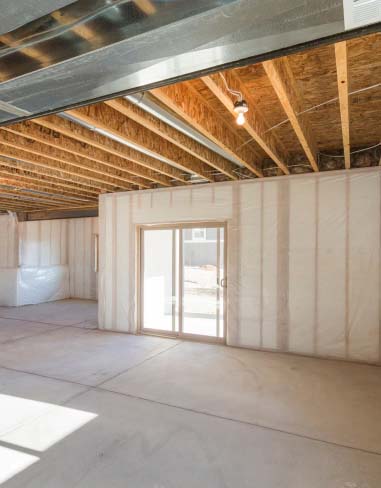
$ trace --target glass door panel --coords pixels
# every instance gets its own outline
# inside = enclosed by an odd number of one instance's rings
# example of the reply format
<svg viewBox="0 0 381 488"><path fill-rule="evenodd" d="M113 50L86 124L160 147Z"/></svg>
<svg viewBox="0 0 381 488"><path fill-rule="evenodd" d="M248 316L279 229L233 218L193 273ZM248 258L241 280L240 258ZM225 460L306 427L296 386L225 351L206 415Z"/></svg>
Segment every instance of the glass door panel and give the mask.
<svg viewBox="0 0 381 488"><path fill-rule="evenodd" d="M194 228L186 228L182 230L182 333L187 334L214 337L223 337L223 291L221 287L223 283L224 271L220 264L224 262L224 246L221 247L221 234L223 237L223 227L196 227Z"/></svg>
<svg viewBox="0 0 381 488"><path fill-rule="evenodd" d="M140 277L141 281L140 310L141 329L148 332L155 331L178 336L202 336L218 339L225 338L225 324L224 309L226 296L225 257L225 229L223 225L214 225L206 224L193 227L188 224L174 226L153 228L142 227L141 232L141 266Z"/></svg>
<svg viewBox="0 0 381 488"><path fill-rule="evenodd" d="M174 255L174 250L176 239L175 230L169 229L154 229L142 231L142 266L143 270L142 277L143 281L142 292L143 307L142 308L142 323L143 329L147 329L170 332L176 332L178 329L175 311L176 280L175 275L176 265Z"/></svg>

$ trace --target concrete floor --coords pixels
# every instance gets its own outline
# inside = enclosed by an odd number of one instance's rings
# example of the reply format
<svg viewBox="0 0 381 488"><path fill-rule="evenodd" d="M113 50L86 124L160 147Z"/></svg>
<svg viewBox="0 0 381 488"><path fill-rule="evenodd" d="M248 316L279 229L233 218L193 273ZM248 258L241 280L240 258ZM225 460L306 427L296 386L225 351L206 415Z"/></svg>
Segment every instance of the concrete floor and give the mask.
<svg viewBox="0 0 381 488"><path fill-rule="evenodd" d="M66 300L58 302L15 309L0 307L0 485L9 488L126 488L379 488L381 484L381 368L333 361L328 361L143 336L135 336L91 330L96 326L96 303L88 301Z"/></svg>

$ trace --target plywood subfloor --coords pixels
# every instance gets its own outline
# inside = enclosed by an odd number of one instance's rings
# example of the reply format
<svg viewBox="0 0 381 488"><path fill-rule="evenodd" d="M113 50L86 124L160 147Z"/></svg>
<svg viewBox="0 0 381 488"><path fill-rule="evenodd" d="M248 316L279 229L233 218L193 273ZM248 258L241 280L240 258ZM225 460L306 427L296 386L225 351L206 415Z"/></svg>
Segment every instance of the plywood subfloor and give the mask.
<svg viewBox="0 0 381 488"><path fill-rule="evenodd" d="M381 369L377 367L267 353L143 336L135 336L92 330L82 324L95 323L96 303L75 300L14 309L0 309L0 481L4 487L105 488L146 488L183 487L228 488L261 486L266 488L377 487L381 485Z"/></svg>

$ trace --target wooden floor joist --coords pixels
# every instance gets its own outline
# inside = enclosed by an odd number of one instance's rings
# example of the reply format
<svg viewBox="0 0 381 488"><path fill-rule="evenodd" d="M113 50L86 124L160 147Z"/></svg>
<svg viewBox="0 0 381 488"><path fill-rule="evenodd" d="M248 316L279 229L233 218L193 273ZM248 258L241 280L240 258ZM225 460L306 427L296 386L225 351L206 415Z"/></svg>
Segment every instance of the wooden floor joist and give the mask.
<svg viewBox="0 0 381 488"><path fill-rule="evenodd" d="M56 207L45 208L43 209L44 211L55 210L61 209L66 211L67 210L76 210L80 209L84 210L91 209L96 209L98 208L97 205L78 205L74 206ZM36 212L41 210L39 209L34 210L28 211L28 213L31 213Z"/></svg>
<svg viewBox="0 0 381 488"><path fill-rule="evenodd" d="M10 185L11 186L18 189L12 189L8 187L9 185L5 185L0 177L0 195L13 195L21 197L27 199L45 202L57 203L61 205L74 204L75 202L79 204L80 202L70 198L58 197L53 195L49 195L28 191L20 185Z"/></svg>
<svg viewBox="0 0 381 488"><path fill-rule="evenodd" d="M305 115L298 115L303 109L303 99L286 57L264 62L263 66L269 79L290 122L309 161L314 171L319 171L317 155L317 144L312 134L312 130Z"/></svg>
<svg viewBox="0 0 381 488"><path fill-rule="evenodd" d="M187 179L183 172L165 163L115 141L102 135L89 130L64 118L57 116L51 116L47 117L43 117L33 120L34 123L71 138L86 144L92 148L96 148L118 157L137 164L154 172L149 174L149 179L165 186L171 183L168 178L185 183Z"/></svg>
<svg viewBox="0 0 381 488"><path fill-rule="evenodd" d="M101 103L65 112L84 122L113 135L144 150L148 150L159 158L165 158L169 163L179 167L185 171L193 173L210 181L214 181L214 177L211 175L212 169L208 165L176 146L137 123L132 120L125 117L119 112L104 104L105 103Z"/></svg>
<svg viewBox="0 0 381 488"><path fill-rule="evenodd" d="M138 164L132 161L129 161L113 154L102 150L89 144L64 135L51 129L33 122L28 121L21 124L17 124L2 128L10 132L53 147L70 155L78 156L100 164L116 170L125 172L132 176L132 181L139 181L139 178L143 179L143 185L150 186L151 183L157 183L164 186L171 186L170 179L161 175L161 174Z"/></svg>
<svg viewBox="0 0 381 488"><path fill-rule="evenodd" d="M367 152L353 157L353 167L374 166L381 163L376 147L379 141L381 91L378 82L381 77L379 54L381 47L381 33L375 33L332 44L316 47L312 50L295 52L284 57L228 70L220 73L155 89L151 93L160 114L150 109L150 94L135 103L124 97L6 126L0 127L0 211L34 212L32 219L48 218L50 207L56 217L67 215L59 209L85 209L83 215L94 215L99 195L106 193L260 177L341 169L344 160L346 170L351 168L351 146ZM20 59L33 64L47 62L49 55L38 42L33 46L24 46L20 51ZM241 94L249 106L244 126L237 126L234 104ZM91 44L94 30L80 27L72 30ZM1 37L6 51L14 51L16 41L10 33ZM191 130L183 129L186 124L213 143L202 142ZM63 26L70 20L57 12L54 20ZM10 75L5 62L0 79ZM138 3L146 7L152 3L144 1Z"/></svg>
<svg viewBox="0 0 381 488"><path fill-rule="evenodd" d="M143 110L135 104L125 99L119 99L109 100L103 103L111 107L130 119L145 127L151 131L186 151L193 156L208 164L231 179L238 179L235 171L238 166L194 140L152 115Z"/></svg>
<svg viewBox="0 0 381 488"><path fill-rule="evenodd" d="M77 186L73 186L69 184L64 184L52 178L50 181L47 177L37 173L30 172L16 168L5 166L1 166L1 160L0 162L0 180L5 184L9 183L14 186L21 185L22 188L31 189L38 191L43 191L65 196L72 197L77 200L88 201L97 200L96 194L86 192L85 190L80 190Z"/></svg>
<svg viewBox="0 0 381 488"><path fill-rule="evenodd" d="M49 205L49 204L33 201L35 202L28 202L24 200L17 198L7 197L0 194L0 204L5 204L16 205L20 207L23 207L28 208L31 206L38 208L44 209L50 206Z"/></svg>
<svg viewBox="0 0 381 488"><path fill-rule="evenodd" d="M0 157L0 166L2 173L12 174L13 175L26 172L32 175L38 179L36 180L42 182L40 178L44 178L47 177L50 182L52 181L64 188L69 188L73 191L76 191L82 195L88 195L95 196L102 192L88 185L83 184L81 180L73 178L72 179L65 174L58 171L52 170L44 167L42 168L26 162L6 159L6 161Z"/></svg>
<svg viewBox="0 0 381 488"><path fill-rule="evenodd" d="M51 170L59 171L61 174L65 174L68 179L75 182L80 182L82 185L99 190L104 190L115 191L120 188L128 189L132 189L132 186L122 185L116 180L109 178L101 178L91 171L80 169L77 164L65 164L49 158L48 156L39 156L29 151L17 149L0 143L0 155L20 161L30 163L35 166ZM76 168L74 172L73 166Z"/></svg>
<svg viewBox="0 0 381 488"><path fill-rule="evenodd" d="M351 165L350 154L350 121L349 117L348 74L347 49L347 41L343 41L335 44L335 52L337 76L340 110L342 133L344 153L345 168L349 169Z"/></svg>
<svg viewBox="0 0 381 488"><path fill-rule="evenodd" d="M112 171L96 162L73 155L69 155L62 151L54 147L29 139L20 136L4 130L0 130L0 143L13 148L17 149L62 163L66 166L70 166L94 173L93 180L99 182L110 182L113 180L119 180L115 185L126 189L131 189L131 184L141 186L143 189L151 187L147 181L140 178L133 178L122 171ZM101 175L100 179L97 175Z"/></svg>
<svg viewBox="0 0 381 488"><path fill-rule="evenodd" d="M227 85L233 90L240 92L249 105L249 110L245 115L246 121L242 126L247 132L262 148L268 155L278 166L282 170L284 174L289 174L287 163L287 154L281 154L279 150L279 144L274 140L274 136L269 132L266 133L266 125L260 114L256 110L254 104L250 103L251 96L245 89L239 78L233 72L229 71L223 74ZM236 100L228 91L223 79L219 74L216 74L201 78L207 86L233 116L230 123L233 123L236 116L234 109L234 103Z"/></svg>
<svg viewBox="0 0 381 488"><path fill-rule="evenodd" d="M182 118L205 136L209 138L216 144L232 156L253 173L260 177L264 175L259 168L256 154L247 147L242 147L242 140L237 137L235 133L231 131L227 125L221 124L213 111L203 99L197 95L187 83L182 83L174 85L160 88L152 90L151 93L161 102Z"/></svg>

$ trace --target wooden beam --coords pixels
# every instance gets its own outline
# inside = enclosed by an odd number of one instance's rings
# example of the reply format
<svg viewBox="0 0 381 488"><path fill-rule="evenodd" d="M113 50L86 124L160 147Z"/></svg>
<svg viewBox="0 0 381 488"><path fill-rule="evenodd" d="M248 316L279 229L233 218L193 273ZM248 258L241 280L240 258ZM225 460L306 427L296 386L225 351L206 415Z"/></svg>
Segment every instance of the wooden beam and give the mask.
<svg viewBox="0 0 381 488"><path fill-rule="evenodd" d="M243 97L249 103L249 110L246 115L246 121L242 126L247 132L261 147L267 154L278 166L284 174L289 174L287 163L287 154L280 152L278 143L271 132L266 132L267 127L264 120L255 108L254 104L250 103L250 95L243 84L236 75L231 71L226 71L224 75L227 85L233 90L241 92ZM234 104L235 100L229 92L220 74L217 74L201 78L206 85L212 92L222 103L233 116L235 119Z"/></svg>
<svg viewBox="0 0 381 488"><path fill-rule="evenodd" d="M335 52L337 76L340 110L343 144L345 165L345 169L349 169L351 165L350 156L350 129L349 106L349 98L348 94L349 90L348 83L348 73L347 50L347 45L346 40L335 44Z"/></svg>
<svg viewBox="0 0 381 488"><path fill-rule="evenodd" d="M170 178L186 183L187 179L183 172L165 163L122 144L102 135L89 130L64 118L56 116L50 116L32 120L34 123L81 142L93 147L133 162L156 173L151 173L150 179L164 185L166 180L161 178L159 173Z"/></svg>
<svg viewBox="0 0 381 488"><path fill-rule="evenodd" d="M49 170L55 170L60 172L60 174L64 174L67 179L71 181L76 182L94 189L109 191L115 191L121 187L118 181L114 181L109 178L104 177L104 180L98 177L89 171L85 171L76 167L75 172L72 168L72 166L44 157L38 156L33 153L0 144L0 155L29 163L37 167L45 168ZM98 183L94 183L95 180Z"/></svg>
<svg viewBox="0 0 381 488"><path fill-rule="evenodd" d="M88 209L96 209L99 207L96 205L80 205L76 206L70 206L60 207L60 209L65 210L72 210L83 209L81 210ZM52 207L50 208L46 208L42 209L45 211L52 210L57 210L57 207ZM41 210L35 210L31 211L28 211L28 213L30 213L39 211Z"/></svg>
<svg viewBox="0 0 381 488"><path fill-rule="evenodd" d="M49 123L44 126L44 119L38 119L33 121L29 121L4 127L2 129L48 145L65 152L66 153L75 155L114 169L124 171L138 178L132 178L134 182L139 182L139 178L144 178L143 184L150 186L151 182L157 183L164 186L171 186L171 179L168 177L134 162L98 148L90 145L90 140L87 142L70 137L48 127ZM60 119L57 116L55 120ZM39 121L41 125L36 122Z"/></svg>
<svg viewBox="0 0 381 488"><path fill-rule="evenodd" d="M25 200L22 200L17 198L13 198L9 197L10 198L3 197L0 192L0 203L4 205L16 205L21 208L39 208L44 209L50 206L45 203L37 202L25 202Z"/></svg>
<svg viewBox="0 0 381 488"><path fill-rule="evenodd" d="M314 171L319 171L317 155L317 147L316 142L312 134L312 130L305 114L298 115L303 109L303 100L290 66L286 57L264 62L263 66L275 92L278 97L287 116Z"/></svg>
<svg viewBox="0 0 381 488"><path fill-rule="evenodd" d="M257 176L262 177L263 173L258 166L258 156L250 149L246 146L242 147L242 141L230 128L227 124L223 124L203 98L199 96L188 83L179 83L172 85L152 90L151 92L156 98L195 128L205 136L209 138L237 160L248 169Z"/></svg>
<svg viewBox="0 0 381 488"><path fill-rule="evenodd" d="M62 198L51 195L47 195L43 194L30 192L26 191L22 186L16 185L7 185L2 179L0 176L0 195L14 195L26 198L27 199L44 201L48 203L55 203L63 205L66 204L79 204L80 202L70 198ZM9 186L18 189L5 188Z"/></svg>
<svg viewBox="0 0 381 488"><path fill-rule="evenodd" d="M186 151L193 156L208 164L225 175L234 180L239 179L234 171L240 167L214 152L200 143L187 136L156 117L145 111L135 104L125 99L115 99L106 101L104 103L122 114L132 120L158 135L164 138L173 144Z"/></svg>
<svg viewBox="0 0 381 488"><path fill-rule="evenodd" d="M71 191L77 191L81 193L81 195L90 195L93 197L99 195L100 191L93 188L89 188L81 183L81 181L68 181L67 177L54 170L46 168L40 168L20 160L6 160L0 156L0 165L2 173L12 174L13 175L26 172L29 178L31 173L34 177L38 175L37 181L41 181L41 178L48 178L49 182L53 182L63 188L70 188Z"/></svg>
<svg viewBox="0 0 381 488"><path fill-rule="evenodd" d="M0 144L1 144L25 151L29 153L63 163L74 168L85 169L97 174L91 178L99 183L110 182L115 185L115 180L119 180L116 185L127 190L131 188L131 184L140 186L144 188L151 187L147 181L140 178L135 178L135 180L122 171L112 171L96 162L90 162L86 159L73 155L68 155L55 147L40 143L34 140L28 139L7 131L0 129ZM101 175L100 179L97 175Z"/></svg>
<svg viewBox="0 0 381 488"><path fill-rule="evenodd" d="M166 140L158 136L132 120L126 118L120 113L105 104L102 103L67 111L66 113L84 122L109 133L129 143L132 143L142 150L148 149L151 152L158 158L163 157L171 164L179 166L185 171L194 173L210 181L214 181L210 167L206 164L170 143Z"/></svg>
<svg viewBox="0 0 381 488"><path fill-rule="evenodd" d="M84 202L97 201L97 198L88 196L89 197L82 196L79 194L71 193L64 190L58 185L54 184L49 184L36 177L36 178L24 176L19 173L3 172L0 165L0 185L5 185L9 187L16 188L22 191L25 190L33 190L53 197L56 199L61 199L65 201L69 201L78 202L82 201Z"/></svg>

